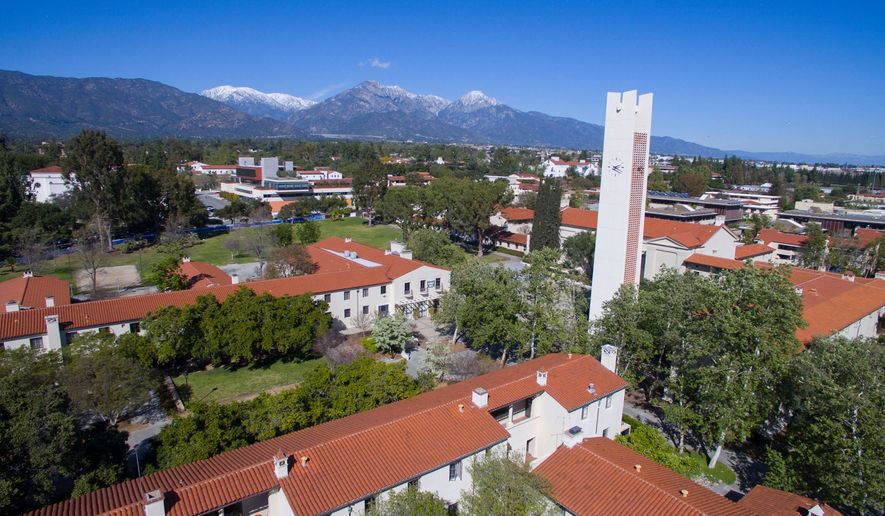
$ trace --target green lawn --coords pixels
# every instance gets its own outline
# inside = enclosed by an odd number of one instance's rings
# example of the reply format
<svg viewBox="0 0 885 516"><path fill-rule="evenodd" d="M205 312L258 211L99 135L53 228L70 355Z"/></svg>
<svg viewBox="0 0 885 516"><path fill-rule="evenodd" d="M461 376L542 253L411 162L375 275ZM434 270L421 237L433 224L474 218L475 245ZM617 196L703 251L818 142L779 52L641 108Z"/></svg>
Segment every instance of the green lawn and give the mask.
<svg viewBox="0 0 885 516"><path fill-rule="evenodd" d="M321 233L322 238L333 236L344 237L351 237L354 241L382 249L388 249L390 241L401 239L402 233L397 226L376 224L370 228L364 218L356 218L347 218L336 220L328 220L320 221Z"/></svg>
<svg viewBox="0 0 885 516"><path fill-rule="evenodd" d="M705 454L698 452L686 452L685 455L698 465L698 468L704 476L713 481L720 481L726 484L733 484L736 480L736 473L720 461L712 470L707 468L708 463L708 459Z"/></svg>
<svg viewBox="0 0 885 516"><path fill-rule="evenodd" d="M302 362L287 362L280 360L269 364L248 366L233 370L226 367L192 373L172 378L185 404L196 401L215 401L223 403L246 399L271 389L289 386L299 383L307 373L320 365L324 359L314 359Z"/></svg>
<svg viewBox="0 0 885 516"><path fill-rule="evenodd" d="M376 225L369 228L363 218L349 218L338 220L325 220L319 222L323 238L331 236L350 237L358 242L384 249L389 248L389 242L402 236L398 227L386 225ZM242 236L247 229L211 237L186 250L191 259L219 265L254 262L258 259L253 253L243 250L232 261L230 252L224 246L228 240ZM141 275L159 258L155 246L128 254L117 251L107 254L103 266L136 265ZM39 272L44 275L53 275L73 284L76 271L83 268L76 254L68 254L46 262ZM18 268L14 271L9 271L5 266L0 273L0 281L19 277L23 271Z"/></svg>

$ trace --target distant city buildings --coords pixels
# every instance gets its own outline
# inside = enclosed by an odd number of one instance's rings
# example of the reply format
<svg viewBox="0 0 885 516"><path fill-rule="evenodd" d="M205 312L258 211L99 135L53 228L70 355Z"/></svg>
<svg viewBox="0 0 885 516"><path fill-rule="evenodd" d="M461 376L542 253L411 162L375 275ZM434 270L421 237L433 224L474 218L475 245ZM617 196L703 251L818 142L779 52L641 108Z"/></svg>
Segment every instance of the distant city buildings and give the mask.
<svg viewBox="0 0 885 516"><path fill-rule="evenodd" d="M553 156L542 163L545 177L554 177L561 178L565 177L570 168L578 175L583 176L594 176L599 175L599 164L600 158L598 155L586 160L568 161L562 160L557 156Z"/></svg>

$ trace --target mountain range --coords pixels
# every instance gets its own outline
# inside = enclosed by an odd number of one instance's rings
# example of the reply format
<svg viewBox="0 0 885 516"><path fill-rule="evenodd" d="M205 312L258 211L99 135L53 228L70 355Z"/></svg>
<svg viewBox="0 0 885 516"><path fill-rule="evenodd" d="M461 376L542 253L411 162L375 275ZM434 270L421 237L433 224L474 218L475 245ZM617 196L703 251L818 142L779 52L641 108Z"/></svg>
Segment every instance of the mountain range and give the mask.
<svg viewBox="0 0 885 516"><path fill-rule="evenodd" d="M249 87L218 86L195 95L158 82L143 79L69 78L30 75L12 71L0 71L0 131L10 136L40 138L67 138L86 128L99 128L118 138L169 137L229 138L254 137L316 137L489 144L600 150L604 129L601 125L511 107L479 91L471 91L453 101L438 96L415 94L402 88L366 81L320 102L281 93L265 93ZM885 156L863 156L847 154L812 155L793 153L760 153L716 149L668 136L652 136L651 151L657 153L720 157L729 153L746 158L778 161L871 164L885 164Z"/></svg>

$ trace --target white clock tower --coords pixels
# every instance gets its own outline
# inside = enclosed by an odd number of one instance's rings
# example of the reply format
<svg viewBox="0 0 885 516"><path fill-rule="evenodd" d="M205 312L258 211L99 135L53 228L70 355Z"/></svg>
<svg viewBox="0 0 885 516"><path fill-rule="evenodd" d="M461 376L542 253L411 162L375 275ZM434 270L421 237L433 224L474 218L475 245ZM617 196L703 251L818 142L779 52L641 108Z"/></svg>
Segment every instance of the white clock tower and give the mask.
<svg viewBox="0 0 885 516"><path fill-rule="evenodd" d="M603 304L612 299L622 284L639 284L640 275L647 182L652 106L652 93L637 96L637 90L620 93L609 92L607 97L600 196L589 317L593 321L603 313Z"/></svg>

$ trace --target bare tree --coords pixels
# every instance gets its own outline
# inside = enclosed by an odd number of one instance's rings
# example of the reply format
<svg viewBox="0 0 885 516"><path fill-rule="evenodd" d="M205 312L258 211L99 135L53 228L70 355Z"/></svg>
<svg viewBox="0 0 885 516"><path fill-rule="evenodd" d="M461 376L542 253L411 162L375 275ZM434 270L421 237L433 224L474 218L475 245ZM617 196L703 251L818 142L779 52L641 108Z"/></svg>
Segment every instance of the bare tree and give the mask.
<svg viewBox="0 0 885 516"><path fill-rule="evenodd" d="M371 314L364 314L361 312L351 318L353 323L361 332L366 333L372 329L374 318Z"/></svg>
<svg viewBox="0 0 885 516"><path fill-rule="evenodd" d="M452 355L449 368L449 377L458 380L462 380L485 374L496 368L497 364L488 357L472 351L463 351Z"/></svg>
<svg viewBox="0 0 885 516"><path fill-rule="evenodd" d="M244 242L246 249L256 255L260 264L258 270L259 276L262 276L267 254L272 247L274 239L270 232L268 227L256 227L242 230L244 234Z"/></svg>
<svg viewBox="0 0 885 516"><path fill-rule="evenodd" d="M90 279L92 296L95 296L98 292L97 279L98 271L102 266L106 257L103 245L103 239L102 226L98 217L94 217L88 224L76 232L75 237L74 249Z"/></svg>
<svg viewBox="0 0 885 516"><path fill-rule="evenodd" d="M231 253L231 261L235 260L242 250L243 246L243 242L238 235L233 235L224 243L224 247Z"/></svg>
<svg viewBox="0 0 885 516"><path fill-rule="evenodd" d="M49 247L49 243L44 232L39 228L35 227L31 227L16 232L15 238L17 242L16 249L16 254L20 259L27 269L37 274L47 257L47 252Z"/></svg>

